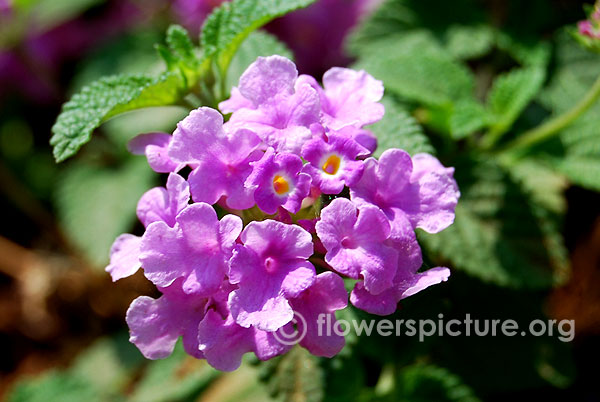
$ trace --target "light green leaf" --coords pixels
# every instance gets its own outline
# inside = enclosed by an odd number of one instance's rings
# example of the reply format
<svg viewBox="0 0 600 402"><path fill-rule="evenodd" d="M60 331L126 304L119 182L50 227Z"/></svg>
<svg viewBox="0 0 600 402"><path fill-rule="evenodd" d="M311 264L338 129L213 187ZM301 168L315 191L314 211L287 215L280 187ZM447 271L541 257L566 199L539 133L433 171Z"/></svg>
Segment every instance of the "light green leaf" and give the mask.
<svg viewBox="0 0 600 402"><path fill-rule="evenodd" d="M568 156L563 159L559 159L555 160L555 168L560 172L567 176L572 183L592 190L600 192L600 154L593 156Z"/></svg>
<svg viewBox="0 0 600 402"><path fill-rule="evenodd" d="M322 401L324 396L324 374L322 369L319 365L319 358L312 355L305 349L296 346L284 355L261 364L260 371L261 378L265 381L270 394L280 400L287 401L295 401L318 402Z"/></svg>
<svg viewBox="0 0 600 402"><path fill-rule="evenodd" d="M463 65L453 60L451 56L443 49L429 33L423 32L413 32L408 34L395 36L375 42L369 49L364 51L361 58L355 67L364 69L377 78L383 80L386 90L394 93L403 98L436 107L445 107L461 99L471 98L474 86L474 78L468 69Z"/></svg>
<svg viewBox="0 0 600 402"><path fill-rule="evenodd" d="M382 103L385 107L385 113L382 120L368 127L377 137L378 146L374 156L379 157L386 149L393 148L398 148L403 149L412 155L422 152L432 154L435 152L423 130L416 120L404 109L396 102L392 98L384 97Z"/></svg>
<svg viewBox="0 0 600 402"><path fill-rule="evenodd" d="M172 105L178 103L185 88L181 75L169 71L156 78L140 75L128 75L114 76L103 78L85 87L68 102L63 105L62 111L52 129L53 135L50 141L56 161L60 162L75 154L82 146L90 140L93 130L103 122L116 115L128 111L146 107Z"/></svg>
<svg viewBox="0 0 600 402"><path fill-rule="evenodd" d="M539 67L531 67L529 68L515 69L498 77L495 81L491 90L488 96L488 106L495 120L490 129L490 133L494 136L498 136L507 131L525 108L537 94L541 88L546 76L544 68Z"/></svg>
<svg viewBox="0 0 600 402"><path fill-rule="evenodd" d="M56 189L56 202L59 222L72 243L82 250L92 263L101 268L107 263L111 244L118 235L131 229L135 219L135 209L140 196L151 187L154 174L143 157L133 157L122 166L113 169L80 162L72 166L65 172Z"/></svg>
<svg viewBox="0 0 600 402"><path fill-rule="evenodd" d="M494 45L495 39L494 35L495 33L493 28L487 25L468 26L462 25L454 25L449 28L445 36L446 48L453 57L466 60L478 58L484 56L490 52Z"/></svg>
<svg viewBox="0 0 600 402"><path fill-rule="evenodd" d="M473 99L465 99L455 104L450 117L450 136L456 140L464 138L477 131L489 125L491 118L489 113L485 107Z"/></svg>
<svg viewBox="0 0 600 402"><path fill-rule="evenodd" d="M204 54L205 63L209 63L212 59L218 66L222 77L226 76L227 69L237 50L245 38L253 31L259 28L273 19L300 8L310 5L316 0L235 0L231 2L225 2L208 17L203 25L201 37L201 44Z"/></svg>
<svg viewBox="0 0 600 402"><path fill-rule="evenodd" d="M226 87L230 88L237 85L240 77L249 65L255 61L260 56L280 55L293 60L293 54L284 43L280 41L274 36L262 31L255 31L249 35L247 39L242 44L236 53L229 67L227 74L227 82Z"/></svg>
<svg viewBox="0 0 600 402"><path fill-rule="evenodd" d="M213 380L218 377L221 373L209 366L205 360L198 360L186 354L180 342L178 342L173 354L165 359L151 362L147 367L142 377L136 385L135 389L128 399L129 402L154 402L171 401L190 400L198 396L203 389Z"/></svg>

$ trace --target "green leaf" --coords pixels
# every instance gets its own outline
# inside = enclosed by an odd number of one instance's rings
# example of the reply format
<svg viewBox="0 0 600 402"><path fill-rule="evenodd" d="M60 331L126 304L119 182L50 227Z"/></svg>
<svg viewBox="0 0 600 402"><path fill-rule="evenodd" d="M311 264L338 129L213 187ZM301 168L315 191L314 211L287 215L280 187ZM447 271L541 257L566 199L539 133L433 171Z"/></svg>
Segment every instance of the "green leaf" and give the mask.
<svg viewBox="0 0 600 402"><path fill-rule="evenodd" d="M553 165L556 170L565 175L572 183L600 192L600 137L597 132L600 125L600 101L593 106L573 123L558 134L562 148L559 156L552 152L548 156L540 155ZM565 113L575 104L582 99L597 77L600 66L600 56L579 48L571 37L562 32L557 38L556 59L556 71L549 84L539 97L540 102L555 114Z"/></svg>
<svg viewBox="0 0 600 402"><path fill-rule="evenodd" d="M386 37L398 34L407 34L415 30L426 29L442 39L455 27L476 29L486 22L485 15L477 1L469 0L458 0L450 2L442 2L438 0L387 0L353 32L347 42L348 50L355 55L360 55L370 47L372 43Z"/></svg>
<svg viewBox="0 0 600 402"><path fill-rule="evenodd" d="M450 133L451 137L457 140L464 138L481 129L489 125L491 118L489 113L485 107L473 99L465 99L455 104L450 117Z"/></svg>
<svg viewBox="0 0 600 402"><path fill-rule="evenodd" d="M464 384L460 378L446 369L430 365L418 364L404 368L400 371L396 379L396 386L394 392L397 400L404 400L414 402L475 402L479 401L471 388Z"/></svg>
<svg viewBox="0 0 600 402"><path fill-rule="evenodd" d="M52 129L53 135L50 141L56 161L60 162L72 156L86 143L90 140L93 130L111 117L124 112L146 107L172 105L177 104L181 98L184 90L184 84L180 75L169 71L156 78L140 75L126 75L106 77L85 87L68 102L63 105L62 111Z"/></svg>
<svg viewBox="0 0 600 402"><path fill-rule="evenodd" d="M80 162L70 167L59 182L56 189L56 200L58 219L66 234L73 243L84 252L91 262L100 268L108 261L110 247L115 238L121 233L129 231L135 220L135 209L140 196L151 187L154 175L143 157L132 157L125 164L113 169Z"/></svg>
<svg viewBox="0 0 600 402"><path fill-rule="evenodd" d="M322 401L324 396L324 374L319 364L319 358L312 355L305 349L295 346L287 354L271 360L267 362L261 363L260 372L261 379L266 382L271 395L285 401L295 401L318 402Z"/></svg>
<svg viewBox="0 0 600 402"><path fill-rule="evenodd" d="M198 360L186 354L180 341L178 342L172 355L165 359L151 362L146 368L142 377L136 385L135 389L128 399L129 402L154 402L191 400L196 398L207 386L213 380L218 377L221 373L209 366L205 360Z"/></svg>
<svg viewBox="0 0 600 402"><path fill-rule="evenodd" d="M245 38L253 31L259 28L273 19L300 8L310 5L316 0L235 0L231 2L225 2L208 17L203 26L201 36L201 44L206 62L213 60L219 68L222 77L226 76L227 69L237 50Z"/></svg>
<svg viewBox="0 0 600 402"><path fill-rule="evenodd" d="M560 192L554 197L560 197L561 187L532 186L532 182L544 174L530 166L527 180L523 180L523 172L512 177L493 163L482 160L476 162L460 162L455 164L456 176L462 195L456 210L455 223L447 229L435 235L420 233L420 238L432 257L440 263L448 259L452 266L484 281L507 287L538 289L558 284L565 280L568 272L568 261L557 214L547 209L543 200L545 196L536 193L552 191Z"/></svg>
<svg viewBox="0 0 600 402"><path fill-rule="evenodd" d="M436 107L445 107L461 99L471 98L474 86L474 78L468 69L463 65L453 60L451 56L443 49L429 33L423 32L414 32L409 34L390 37L373 43L370 49L364 51L361 58L355 67L364 69L377 78L383 80L386 90L394 93L403 98Z"/></svg>
<svg viewBox="0 0 600 402"><path fill-rule="evenodd" d="M259 56L263 56L280 55L293 60L293 55L291 51L284 43L280 41L274 36L262 31L255 31L249 35L247 39L242 44L236 53L229 67L227 74L227 82L226 87L230 88L237 85L240 77L250 64L254 62Z"/></svg>
<svg viewBox="0 0 600 402"><path fill-rule="evenodd" d="M488 106L495 120L491 127L490 132L495 136L499 135L507 131L525 108L537 94L541 88L545 78L545 69L541 67L529 67L531 68L515 69L500 76L495 80L492 88L488 96Z"/></svg>
<svg viewBox="0 0 600 402"><path fill-rule="evenodd" d="M383 98L382 103L385 107L385 113L382 120L370 126L369 129L377 136L378 146L374 156L379 157L386 149L393 148L398 148L403 149L412 155L423 152L433 154L435 151L417 121L404 109L395 101L391 98L387 96Z"/></svg>
<svg viewBox="0 0 600 402"><path fill-rule="evenodd" d="M171 25L167 31L166 41L168 48L158 47L159 53L165 61L169 70L174 70L179 69L186 81L185 86L188 88L194 86L200 77L201 72L200 67L201 62L198 50L192 42L186 30L182 27L178 25Z"/></svg>
<svg viewBox="0 0 600 402"><path fill-rule="evenodd" d="M445 35L446 48L451 55L456 58L466 60L479 58L489 53L493 48L495 41L495 32L493 28L487 25L478 25L474 26L464 25L454 25L449 28Z"/></svg>

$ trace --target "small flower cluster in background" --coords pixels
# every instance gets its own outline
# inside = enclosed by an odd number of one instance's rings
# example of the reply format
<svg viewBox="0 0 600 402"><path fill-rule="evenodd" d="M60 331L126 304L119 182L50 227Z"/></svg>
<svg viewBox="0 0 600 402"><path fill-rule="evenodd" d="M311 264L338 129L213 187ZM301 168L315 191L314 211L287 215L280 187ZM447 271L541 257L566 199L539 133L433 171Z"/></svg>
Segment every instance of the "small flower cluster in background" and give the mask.
<svg viewBox="0 0 600 402"><path fill-rule="evenodd" d="M352 287L350 302L356 307L377 315L393 314L400 300L447 279L450 271L442 266L419 273L423 258L415 236L416 227L435 234L452 224L459 193L451 168L446 168L433 156L421 153L412 157L401 149L387 149L378 160L370 156L377 146L376 137L364 127L383 118L383 84L365 72L335 67L325 73L322 88L313 77L298 74L294 64L282 56L261 57L245 71L230 98L219 105L222 113L232 114L226 124L220 111L204 107L192 111L177 127L173 135L158 133L139 135L128 146L133 153L145 154L154 171L169 174L165 188L154 188L141 197L136 213L146 229L142 238L125 233L115 240L107 270L115 280L134 274L140 267L162 294L161 298L139 297L131 305L126 316L133 342L150 360L169 356L180 336L189 355L205 359L218 370L236 370L244 353L253 352L262 361L284 353L292 346L279 340L278 333L293 331L294 311L305 319L296 323L298 332L307 334L298 343L315 355L332 357L344 347L344 338L336 334L317 334L317 316L325 314L335 320L335 311L345 308L348 302L347 284ZM189 172L186 179L177 172Z"/></svg>
<svg viewBox="0 0 600 402"><path fill-rule="evenodd" d="M600 54L600 1L597 1L593 7L589 6L587 10L588 18L585 20L579 21L577 25L577 30L570 31L572 34L579 43L589 50Z"/></svg>

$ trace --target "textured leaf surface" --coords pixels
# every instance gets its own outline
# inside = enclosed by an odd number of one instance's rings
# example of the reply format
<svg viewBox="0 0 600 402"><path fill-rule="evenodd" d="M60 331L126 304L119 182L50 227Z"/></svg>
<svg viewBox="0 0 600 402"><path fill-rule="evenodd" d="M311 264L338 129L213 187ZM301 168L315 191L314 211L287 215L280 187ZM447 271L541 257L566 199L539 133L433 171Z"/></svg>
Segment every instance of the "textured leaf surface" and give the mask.
<svg viewBox="0 0 600 402"><path fill-rule="evenodd" d="M201 37L201 45L203 49L205 59L214 58L224 76L236 51L246 37L253 31L275 18L299 8L305 7L314 2L314 0L237 0L224 3L209 16L203 25Z"/></svg>
<svg viewBox="0 0 600 402"><path fill-rule="evenodd" d="M430 365L414 365L402 369L396 379L397 383L395 392L397 397L401 400L420 402L430 401L449 402L475 402L479 401L472 389L465 385L459 377L447 370L443 368Z"/></svg>
<svg viewBox="0 0 600 402"><path fill-rule="evenodd" d="M412 155L422 152L433 154L435 152L427 137L418 123L405 109L392 99L385 96L382 102L385 107L385 113L382 120L368 127L377 137L378 145L375 156L379 157L386 149L393 148L398 148L403 149Z"/></svg>
<svg viewBox="0 0 600 402"><path fill-rule="evenodd" d="M181 96L183 85L181 77L177 74L170 72L164 74L157 78L140 75L127 75L106 77L85 87L68 102L63 107L62 111L52 129L53 135L50 142L54 148L53 152L56 160L60 162L75 154L79 148L89 141L94 129L111 117L124 112L145 107L169 105L177 103Z"/></svg>
<svg viewBox="0 0 600 402"><path fill-rule="evenodd" d="M557 170L569 178L571 182L580 186L594 190L600 191L600 102L597 101L591 108L572 124L564 129L559 135L561 150L558 154L552 152L549 160ZM542 93L539 99L543 104L555 114L564 113L580 100L593 84L600 69L600 56L579 48L569 36L561 35L557 40L556 58L557 69L548 86Z"/></svg>
<svg viewBox="0 0 600 402"><path fill-rule="evenodd" d="M567 258L556 215L544 207L535 192L552 191L550 187L533 187L530 182L523 185L521 177L511 177L495 165L481 161L475 166L456 164L456 175L462 195L456 210L456 219L452 226L438 234L419 234L426 248L443 261L448 259L453 266L485 281L514 288L545 288L563 281L568 270ZM555 187L553 191L559 191L560 187Z"/></svg>
<svg viewBox="0 0 600 402"><path fill-rule="evenodd" d="M453 60L451 56L436 42L430 34L423 32L415 32L409 34L391 37L372 44L368 51L364 51L361 58L355 67L364 69L377 78L383 80L386 90L393 92L403 98L423 103L432 106L443 106L465 98L471 97L474 85L474 78L468 69L463 65Z"/></svg>
<svg viewBox="0 0 600 402"><path fill-rule="evenodd" d="M488 105L495 120L490 130L497 133L502 133L507 131L525 108L537 94L541 88L545 78L545 70L541 67L532 67L523 69L515 69L501 76L496 79L488 96Z"/></svg>

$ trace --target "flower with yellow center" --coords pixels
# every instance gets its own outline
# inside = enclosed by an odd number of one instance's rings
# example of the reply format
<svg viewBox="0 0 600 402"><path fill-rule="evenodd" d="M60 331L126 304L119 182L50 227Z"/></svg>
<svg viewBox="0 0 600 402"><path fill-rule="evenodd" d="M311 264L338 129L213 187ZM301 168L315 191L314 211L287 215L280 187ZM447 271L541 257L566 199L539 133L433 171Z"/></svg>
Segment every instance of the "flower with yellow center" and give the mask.
<svg viewBox="0 0 600 402"><path fill-rule="evenodd" d="M281 195L285 194L289 191L290 187L288 182L283 176L279 175L275 175L273 179L273 188L275 192L279 195Z"/></svg>
<svg viewBox="0 0 600 402"><path fill-rule="evenodd" d="M330 175L334 175L338 172L341 162L341 158L334 154L328 157L322 166L322 170L326 173Z"/></svg>

